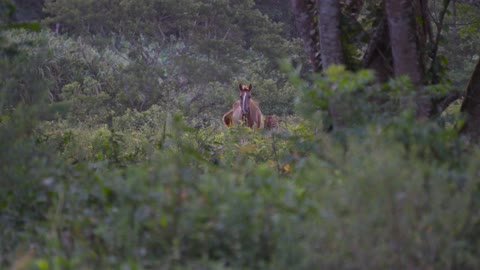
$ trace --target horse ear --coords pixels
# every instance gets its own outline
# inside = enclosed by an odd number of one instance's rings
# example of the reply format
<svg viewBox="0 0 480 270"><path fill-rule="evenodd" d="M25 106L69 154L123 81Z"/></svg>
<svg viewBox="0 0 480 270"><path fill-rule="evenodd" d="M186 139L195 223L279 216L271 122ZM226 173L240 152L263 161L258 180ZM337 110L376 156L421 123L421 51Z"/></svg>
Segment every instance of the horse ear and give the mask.
<svg viewBox="0 0 480 270"><path fill-rule="evenodd" d="M242 84L239 84L239 90L242 91L243 87L242 89Z"/></svg>
<svg viewBox="0 0 480 270"><path fill-rule="evenodd" d="M250 84L249 87L249 91L253 90L252 89L252 84Z"/></svg>

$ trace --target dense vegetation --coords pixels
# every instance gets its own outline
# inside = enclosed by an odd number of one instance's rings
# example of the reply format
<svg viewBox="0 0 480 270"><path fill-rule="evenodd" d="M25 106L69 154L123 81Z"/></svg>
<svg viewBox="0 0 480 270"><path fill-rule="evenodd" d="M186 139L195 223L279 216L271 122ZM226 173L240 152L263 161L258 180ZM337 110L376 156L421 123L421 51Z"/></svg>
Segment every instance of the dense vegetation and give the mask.
<svg viewBox="0 0 480 270"><path fill-rule="evenodd" d="M405 76L379 84L371 70L347 71L343 66L332 66L323 74L309 73L301 43L296 38L290 6L282 1L224 0L59 1L45 0L43 8L28 1L0 0L0 175L0 269L480 269L480 152L476 144L458 133L463 119L457 102L438 117L427 121L418 120L410 104L415 103L415 88ZM442 83L426 87L434 95L465 87L478 56L478 10L467 4L457 4L458 22L441 43L440 52L445 66ZM237 98L238 83L252 83L263 113L282 119L275 130L252 130L244 127L224 128L220 119ZM342 125L332 130L328 115L330 101L342 110ZM40 24L24 21L39 18ZM367 16L371 10L364 10L361 16Z"/></svg>

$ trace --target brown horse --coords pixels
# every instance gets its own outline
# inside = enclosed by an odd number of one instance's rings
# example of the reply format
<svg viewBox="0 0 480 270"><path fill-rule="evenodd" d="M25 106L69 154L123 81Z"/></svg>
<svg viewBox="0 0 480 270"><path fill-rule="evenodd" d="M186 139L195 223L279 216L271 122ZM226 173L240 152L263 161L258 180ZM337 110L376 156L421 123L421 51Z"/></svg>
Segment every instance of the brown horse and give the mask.
<svg viewBox="0 0 480 270"><path fill-rule="evenodd" d="M223 115L222 119L225 126L230 127L236 124L241 123L251 128L254 127L260 128L262 121L262 114L258 105L251 97L252 86L251 83L248 87L245 85L241 84L239 85L240 95L240 100L236 101L233 105L233 107L230 111Z"/></svg>
<svg viewBox="0 0 480 270"><path fill-rule="evenodd" d="M264 129L269 130L271 130L279 127L279 119L274 115L268 115L264 117Z"/></svg>

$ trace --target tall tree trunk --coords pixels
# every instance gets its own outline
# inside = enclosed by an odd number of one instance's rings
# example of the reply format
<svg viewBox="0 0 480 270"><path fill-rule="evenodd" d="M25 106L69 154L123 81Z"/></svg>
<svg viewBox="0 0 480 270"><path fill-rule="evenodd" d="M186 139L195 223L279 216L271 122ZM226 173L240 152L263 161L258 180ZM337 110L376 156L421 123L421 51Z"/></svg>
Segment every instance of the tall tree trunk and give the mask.
<svg viewBox="0 0 480 270"><path fill-rule="evenodd" d="M471 77L468 85L466 91L466 95L461 107L461 112L463 112L468 116L465 123L461 130L461 133L468 134L477 142L480 138L480 58Z"/></svg>
<svg viewBox="0 0 480 270"><path fill-rule="evenodd" d="M414 11L414 1L408 0L385 0L385 7L388 20L389 31L392 50L394 72L395 76L405 75L409 76L416 89L418 94L417 99L417 118L422 119L427 119L430 115L432 106L429 97L423 93L424 74L423 65L423 60L420 52L419 43L423 42L424 37L417 34L416 20L414 16L417 12ZM418 0L415 2L422 2L422 0Z"/></svg>
<svg viewBox="0 0 480 270"><path fill-rule="evenodd" d="M320 49L322 57L322 69L325 70L332 64L343 64L343 52L341 39L340 18L340 8L338 0L317 0L318 16L318 24L320 40ZM342 111L341 107L342 103L334 94L329 101L329 112L332 122L332 128L335 128L343 126L342 115Z"/></svg>
<svg viewBox="0 0 480 270"><path fill-rule="evenodd" d="M386 0L385 5L388 18L388 22L393 58L394 72L396 76L404 75L408 75L415 86L421 85L423 81L423 73L421 69L419 54L417 48L415 33L412 1L408 0Z"/></svg>
<svg viewBox="0 0 480 270"><path fill-rule="evenodd" d="M318 12L318 18L320 37L320 46L322 58L322 68L324 70L333 64L343 64L343 53L341 40L340 19L340 8L338 0L317 0Z"/></svg>
<svg viewBox="0 0 480 270"><path fill-rule="evenodd" d="M291 4L295 18L295 22L298 33L304 44L312 69L316 72L321 70L321 59L318 28L315 22L315 17L317 13L315 0L291 0Z"/></svg>

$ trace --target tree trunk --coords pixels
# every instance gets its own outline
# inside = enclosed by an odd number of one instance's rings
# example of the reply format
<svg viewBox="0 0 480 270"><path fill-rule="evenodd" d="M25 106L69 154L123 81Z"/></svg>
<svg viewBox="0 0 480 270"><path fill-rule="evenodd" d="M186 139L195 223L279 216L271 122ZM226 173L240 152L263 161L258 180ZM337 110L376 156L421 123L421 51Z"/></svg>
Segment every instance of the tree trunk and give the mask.
<svg viewBox="0 0 480 270"><path fill-rule="evenodd" d="M309 60L314 72L321 71L321 57L319 43L319 35L317 26L314 19L317 13L316 8L315 0L291 0L291 4L295 18L295 22L298 33L304 44Z"/></svg>
<svg viewBox="0 0 480 270"><path fill-rule="evenodd" d="M418 0L414 2L410 0L385 0L385 7L388 20L389 31L392 50L394 72L395 76L408 75L417 90L416 106L417 118L422 119L427 119L430 117L432 105L429 97L425 94L422 86L424 82L423 60L421 56L420 49L424 45L425 37L425 33L421 29L424 27L417 27L415 16L418 13L422 14L422 12L417 10L422 9L423 0ZM414 4L418 6L415 13L414 9ZM428 19L422 16L423 20ZM423 33L416 33L421 30Z"/></svg>
<svg viewBox="0 0 480 270"><path fill-rule="evenodd" d="M318 12L318 18L320 37L320 46L322 58L322 65L323 71L333 64L343 64L343 57L340 27L340 7L337 0L317 0Z"/></svg>
<svg viewBox="0 0 480 270"><path fill-rule="evenodd" d="M471 77L468 85L466 91L466 95L461 107L461 112L465 113L467 117L466 121L460 132L469 135L473 140L477 141L480 137L480 58Z"/></svg>
<svg viewBox="0 0 480 270"><path fill-rule="evenodd" d="M320 50L322 58L322 69L325 71L331 64L343 64L343 52L341 39L340 18L340 7L337 0L317 0L318 16L318 24L320 40ZM329 101L329 112L332 122L332 128L340 127L343 126L342 116L341 101L336 99L337 98L334 94Z"/></svg>
<svg viewBox="0 0 480 270"><path fill-rule="evenodd" d="M423 81L423 73L421 69L420 60L416 42L415 33L412 1L406 0L386 0L385 5L388 18L388 24L392 50L394 71L396 76L404 75L408 75L415 86L421 85Z"/></svg>

